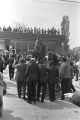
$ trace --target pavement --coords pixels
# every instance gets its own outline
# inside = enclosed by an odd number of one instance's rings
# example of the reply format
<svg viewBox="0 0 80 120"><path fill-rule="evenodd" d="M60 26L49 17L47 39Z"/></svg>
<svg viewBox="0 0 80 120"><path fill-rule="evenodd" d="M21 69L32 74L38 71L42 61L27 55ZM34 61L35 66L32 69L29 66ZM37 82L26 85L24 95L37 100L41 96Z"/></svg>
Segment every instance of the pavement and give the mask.
<svg viewBox="0 0 80 120"><path fill-rule="evenodd" d="M67 101L57 100L54 102L50 102L49 100L45 100L45 102L43 103L38 102L35 104L30 104L25 101L24 100L17 97L17 95L16 82L14 81L9 80L8 74L8 70L7 68L4 72L4 78L6 81L8 86L7 90L7 94L4 96L3 97L3 119L1 120L80 120L80 107L77 106ZM76 89L76 90L80 91L80 85L79 81L75 81L75 79L74 77L73 83Z"/></svg>

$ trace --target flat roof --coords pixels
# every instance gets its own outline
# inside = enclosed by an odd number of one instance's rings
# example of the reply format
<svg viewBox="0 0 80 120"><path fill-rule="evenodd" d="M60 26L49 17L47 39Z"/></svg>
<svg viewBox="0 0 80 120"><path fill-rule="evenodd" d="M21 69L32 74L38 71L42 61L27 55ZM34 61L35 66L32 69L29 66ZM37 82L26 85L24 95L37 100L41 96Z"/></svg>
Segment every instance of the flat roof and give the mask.
<svg viewBox="0 0 80 120"><path fill-rule="evenodd" d="M17 39L21 40L19 39L23 40L27 41L26 40L30 41L31 40L35 40L39 39L40 40L45 40L43 41L47 40L45 41L50 40L52 40L57 41L55 40L59 41L58 40L62 41L66 38L65 37L64 35L56 35L42 34L38 34L24 33L16 32L12 32L4 31L6 32L3 31L1 32L0 33L0 40L6 40L4 39L8 40L6 39L10 40L15 39L19 40Z"/></svg>

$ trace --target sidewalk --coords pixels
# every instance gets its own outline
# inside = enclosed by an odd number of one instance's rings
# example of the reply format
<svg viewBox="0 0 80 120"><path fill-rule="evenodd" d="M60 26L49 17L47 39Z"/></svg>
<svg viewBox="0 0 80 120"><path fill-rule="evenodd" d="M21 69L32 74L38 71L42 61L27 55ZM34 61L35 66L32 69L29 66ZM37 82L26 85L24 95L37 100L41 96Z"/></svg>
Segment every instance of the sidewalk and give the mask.
<svg viewBox="0 0 80 120"><path fill-rule="evenodd" d="M4 111L3 112L3 120L80 120L80 107L78 107L75 105L73 105L73 104L66 101L56 100L58 101L52 102L51 102L47 100L45 100L45 103L41 104L43 103L38 102L35 104L31 104L25 103L27 102L22 99L20 99L17 97L16 82L14 81L10 81L8 77L7 71L5 71L5 78L7 82L8 86L8 90L6 91L8 91L7 96L6 94L3 98L4 105L3 106ZM76 85L74 86L78 86L80 87L78 84L78 82L74 81L72 82ZM79 91L79 88L78 89Z"/></svg>
<svg viewBox="0 0 80 120"><path fill-rule="evenodd" d="M80 76L78 80L79 81L75 81L75 76L73 80L73 84L78 92L79 90L80 92Z"/></svg>

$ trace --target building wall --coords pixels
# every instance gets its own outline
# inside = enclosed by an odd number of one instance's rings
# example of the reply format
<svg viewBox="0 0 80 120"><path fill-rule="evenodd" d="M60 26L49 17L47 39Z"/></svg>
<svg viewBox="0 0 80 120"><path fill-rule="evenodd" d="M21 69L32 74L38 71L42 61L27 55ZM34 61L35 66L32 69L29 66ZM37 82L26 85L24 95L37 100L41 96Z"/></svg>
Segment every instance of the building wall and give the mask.
<svg viewBox="0 0 80 120"><path fill-rule="evenodd" d="M18 53L18 51L21 52L25 51L27 52L29 50L33 50L35 45L35 43L37 39L45 45L46 51L46 55L49 49L59 54L63 54L61 53L62 51L62 45L61 45L62 43L65 39L66 38L62 35L54 35L40 34L32 34L22 33L8 32L0 32L0 42L2 38L4 42L5 43L3 43L5 47L4 47L5 49L7 45L8 46L12 45L14 50L15 48Z"/></svg>
<svg viewBox="0 0 80 120"><path fill-rule="evenodd" d="M4 50L5 48L5 41L4 40L0 40L0 51Z"/></svg>
<svg viewBox="0 0 80 120"><path fill-rule="evenodd" d="M24 52L24 51L28 52L30 50L34 50L34 48L36 40L32 41L34 40L30 41L18 40L11 40L11 45L12 45L15 50L16 48L16 52ZM43 45L44 45L46 50L46 55L50 49L51 50L56 53L60 55L62 54L62 47L61 42L47 41L43 42L45 41L42 41Z"/></svg>

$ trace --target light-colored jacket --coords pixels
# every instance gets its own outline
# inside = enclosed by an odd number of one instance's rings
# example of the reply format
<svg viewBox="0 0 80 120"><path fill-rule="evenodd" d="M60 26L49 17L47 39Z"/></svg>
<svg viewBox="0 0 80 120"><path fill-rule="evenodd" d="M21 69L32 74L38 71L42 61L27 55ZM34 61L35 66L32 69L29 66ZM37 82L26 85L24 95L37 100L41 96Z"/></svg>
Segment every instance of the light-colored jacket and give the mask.
<svg viewBox="0 0 80 120"><path fill-rule="evenodd" d="M71 74L71 68L69 63L67 62L63 62L59 68L59 72L60 78L71 78L72 77Z"/></svg>

